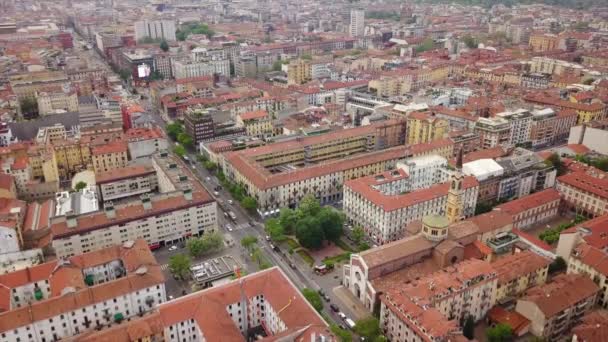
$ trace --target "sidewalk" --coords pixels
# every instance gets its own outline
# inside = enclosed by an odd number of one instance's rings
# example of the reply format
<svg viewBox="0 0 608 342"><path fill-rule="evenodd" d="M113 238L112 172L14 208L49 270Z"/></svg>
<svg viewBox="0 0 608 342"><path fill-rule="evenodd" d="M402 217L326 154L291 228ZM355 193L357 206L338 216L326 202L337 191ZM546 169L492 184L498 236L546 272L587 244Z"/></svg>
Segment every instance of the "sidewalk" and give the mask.
<svg viewBox="0 0 608 342"><path fill-rule="evenodd" d="M356 321L367 317L371 314L359 300L347 289L343 286L338 286L333 288L333 292L344 305L352 315L352 319Z"/></svg>

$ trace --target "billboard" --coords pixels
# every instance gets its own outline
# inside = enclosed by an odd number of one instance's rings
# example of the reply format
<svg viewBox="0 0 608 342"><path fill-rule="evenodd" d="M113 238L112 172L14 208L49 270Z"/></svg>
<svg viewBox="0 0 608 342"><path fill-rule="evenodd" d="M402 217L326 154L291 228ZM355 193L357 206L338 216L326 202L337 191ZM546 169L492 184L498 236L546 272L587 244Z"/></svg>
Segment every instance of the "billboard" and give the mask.
<svg viewBox="0 0 608 342"><path fill-rule="evenodd" d="M150 75L151 71L150 67L148 64L142 63L137 68L137 72L138 78L146 78Z"/></svg>

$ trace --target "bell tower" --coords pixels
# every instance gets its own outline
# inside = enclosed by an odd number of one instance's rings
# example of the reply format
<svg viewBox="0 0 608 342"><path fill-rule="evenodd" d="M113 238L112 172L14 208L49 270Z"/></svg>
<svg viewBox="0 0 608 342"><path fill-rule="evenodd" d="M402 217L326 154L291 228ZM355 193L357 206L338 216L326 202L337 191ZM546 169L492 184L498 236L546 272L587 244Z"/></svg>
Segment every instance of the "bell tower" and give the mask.
<svg viewBox="0 0 608 342"><path fill-rule="evenodd" d="M459 152L456 164L456 171L452 175L450 179L450 187L448 193L446 211L446 216L450 223L454 223L463 219L463 210L462 189L462 185L464 176L462 173L462 158L463 160L462 148Z"/></svg>

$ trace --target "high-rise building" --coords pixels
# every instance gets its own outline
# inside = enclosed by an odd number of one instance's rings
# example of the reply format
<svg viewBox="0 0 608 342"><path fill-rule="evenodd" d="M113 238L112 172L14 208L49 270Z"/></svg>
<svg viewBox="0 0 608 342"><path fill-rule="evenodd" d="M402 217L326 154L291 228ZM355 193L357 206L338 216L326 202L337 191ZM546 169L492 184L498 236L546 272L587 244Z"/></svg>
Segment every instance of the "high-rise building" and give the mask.
<svg viewBox="0 0 608 342"><path fill-rule="evenodd" d="M350 36L357 37L364 35L364 20L365 14L364 10L356 9L352 9L350 13Z"/></svg>
<svg viewBox="0 0 608 342"><path fill-rule="evenodd" d="M139 21L134 24L134 28L136 41L149 37L153 39L162 39L168 41L176 41L176 33L175 22L170 20L142 20L144 21Z"/></svg>

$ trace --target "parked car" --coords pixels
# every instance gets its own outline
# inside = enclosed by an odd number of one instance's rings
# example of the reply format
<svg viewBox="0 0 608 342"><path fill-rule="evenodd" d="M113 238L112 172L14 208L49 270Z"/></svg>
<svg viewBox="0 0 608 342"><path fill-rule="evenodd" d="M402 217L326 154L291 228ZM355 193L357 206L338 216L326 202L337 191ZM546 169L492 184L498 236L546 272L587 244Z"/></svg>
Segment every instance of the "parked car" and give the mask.
<svg viewBox="0 0 608 342"><path fill-rule="evenodd" d="M271 239L269 235L267 235L265 236L266 240L266 241L270 241Z"/></svg>
<svg viewBox="0 0 608 342"><path fill-rule="evenodd" d="M338 312L339 310L338 306L337 305L332 303L330 306L331 310L334 312Z"/></svg>
<svg viewBox="0 0 608 342"><path fill-rule="evenodd" d="M326 302L330 302L330 298L327 294L323 294L322 297Z"/></svg>
<svg viewBox="0 0 608 342"><path fill-rule="evenodd" d="M226 224L225 228L229 231L232 232L233 230L233 228L231 224Z"/></svg>
<svg viewBox="0 0 608 342"><path fill-rule="evenodd" d="M233 204L233 200L229 199L228 201L227 199L228 204Z"/></svg>
<svg viewBox="0 0 608 342"><path fill-rule="evenodd" d="M342 312L338 312L337 315L343 320L347 319L346 315Z"/></svg>
<svg viewBox="0 0 608 342"><path fill-rule="evenodd" d="M218 191L214 191L213 193L216 197L217 195L218 197L219 193Z"/></svg>
<svg viewBox="0 0 608 342"><path fill-rule="evenodd" d="M345 318L344 320L347 325L350 329L353 329L355 327L355 323L352 319L348 318Z"/></svg>
<svg viewBox="0 0 608 342"><path fill-rule="evenodd" d="M178 250L176 249L178 248L177 245L172 245L174 246L168 247L170 248L167 250L172 251Z"/></svg>
<svg viewBox="0 0 608 342"><path fill-rule="evenodd" d="M206 181L210 181L211 179L208 175L205 179Z"/></svg>

